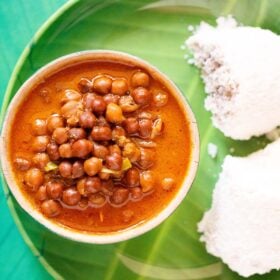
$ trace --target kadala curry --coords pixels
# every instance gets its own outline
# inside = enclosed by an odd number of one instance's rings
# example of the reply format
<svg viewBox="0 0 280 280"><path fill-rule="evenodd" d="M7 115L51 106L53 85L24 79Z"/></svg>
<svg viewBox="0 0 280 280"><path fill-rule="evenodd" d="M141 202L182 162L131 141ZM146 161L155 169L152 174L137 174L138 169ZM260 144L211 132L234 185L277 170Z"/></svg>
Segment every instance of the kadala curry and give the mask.
<svg viewBox="0 0 280 280"><path fill-rule="evenodd" d="M192 147L189 121L179 103L162 81L158 80L146 69L114 61L97 60L69 66L47 77L32 89L18 108L13 121L9 141L10 155L14 174L24 196L45 216L55 222L74 229L98 233L103 233L121 230L148 220L160 212L172 199L176 194L187 174L191 158Z"/></svg>

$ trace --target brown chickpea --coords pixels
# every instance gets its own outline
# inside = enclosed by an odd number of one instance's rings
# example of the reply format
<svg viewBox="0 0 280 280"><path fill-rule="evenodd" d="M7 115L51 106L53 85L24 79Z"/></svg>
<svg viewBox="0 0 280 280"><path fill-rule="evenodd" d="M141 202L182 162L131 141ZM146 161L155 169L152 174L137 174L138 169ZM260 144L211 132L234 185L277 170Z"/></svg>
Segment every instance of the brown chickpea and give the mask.
<svg viewBox="0 0 280 280"><path fill-rule="evenodd" d="M101 186L101 190L104 195L111 197L113 194L113 192L115 188L113 181L110 178L109 180L103 181L102 180Z"/></svg>
<svg viewBox="0 0 280 280"><path fill-rule="evenodd" d="M96 126L105 126L110 128L110 124L108 122L105 117L101 116L99 116L97 120L97 122Z"/></svg>
<svg viewBox="0 0 280 280"><path fill-rule="evenodd" d="M138 86L144 87L148 87L150 82L150 78L149 78L148 74L147 74L143 72L139 71L135 73L134 73L131 79L131 83L133 87L140 87Z"/></svg>
<svg viewBox="0 0 280 280"><path fill-rule="evenodd" d="M124 145L124 147L122 153L123 156L128 158L132 163L137 162L140 158L140 151L136 144L132 142L129 142Z"/></svg>
<svg viewBox="0 0 280 280"><path fill-rule="evenodd" d="M87 177L79 180L77 184L77 189L81 195L86 196L87 196L90 194L98 192L100 189L101 191L101 181L99 177Z"/></svg>
<svg viewBox="0 0 280 280"><path fill-rule="evenodd" d="M89 196L89 200L91 204L95 207L99 207L103 206L106 202L106 200L105 196L99 193L95 193L97 194L92 194Z"/></svg>
<svg viewBox="0 0 280 280"><path fill-rule="evenodd" d="M72 170L72 178L74 178L74 179L82 177L84 174L84 170L82 161L76 161L73 163Z"/></svg>
<svg viewBox="0 0 280 280"><path fill-rule="evenodd" d="M77 205L81 199L81 195L80 194L77 190L76 188L72 187L69 188L63 191L62 197L62 201L67 205L72 206Z"/></svg>
<svg viewBox="0 0 280 280"><path fill-rule="evenodd" d="M65 144L60 145L58 149L60 157L65 158L71 158L73 155L72 149L70 144L69 143L65 143Z"/></svg>
<svg viewBox="0 0 280 280"><path fill-rule="evenodd" d="M116 126L112 131L112 140L114 140L114 141L121 137L126 135L125 131L122 127L118 126Z"/></svg>
<svg viewBox="0 0 280 280"><path fill-rule="evenodd" d="M81 78L78 84L79 90L83 93L92 92L93 90L93 85L92 81L86 78Z"/></svg>
<svg viewBox="0 0 280 280"><path fill-rule="evenodd" d="M119 154L120 156L122 154L121 150L119 146L115 144L116 145L110 145L109 148L109 152L111 155L115 153Z"/></svg>
<svg viewBox="0 0 280 280"><path fill-rule="evenodd" d="M109 155L109 151L107 147L103 145L100 145L96 143L93 144L94 149L93 150L93 154L95 157L100 158L104 160L105 160L106 156Z"/></svg>
<svg viewBox="0 0 280 280"><path fill-rule="evenodd" d="M98 158L94 157L92 157L88 159L84 162L84 171L85 171L87 175L92 176L96 175L100 170L101 172L102 166L102 160Z"/></svg>
<svg viewBox="0 0 280 280"><path fill-rule="evenodd" d="M50 200L46 200L42 203L41 207L43 214L47 216L48 217L53 217L58 216L61 212L61 207L60 203L51 199Z"/></svg>
<svg viewBox="0 0 280 280"><path fill-rule="evenodd" d="M72 100L73 101L69 101L62 106L61 109L61 113L63 117L68 119L69 118L76 114L78 110L81 106L80 102Z"/></svg>
<svg viewBox="0 0 280 280"><path fill-rule="evenodd" d="M140 183L143 193L149 192L150 191L154 189L155 183L155 176L153 172L148 170L149 171L145 171L140 174Z"/></svg>
<svg viewBox="0 0 280 280"><path fill-rule="evenodd" d="M79 125L79 117L82 112L81 108L80 110L79 108L71 117L67 118L67 125L70 127L75 127Z"/></svg>
<svg viewBox="0 0 280 280"><path fill-rule="evenodd" d="M113 204L119 205L124 203L128 200L129 194L129 190L125 188L119 187L115 189L111 198L112 199L110 199Z"/></svg>
<svg viewBox="0 0 280 280"><path fill-rule="evenodd" d="M82 128L92 128L96 122L96 118L94 114L89 111L85 111L87 112L83 112L80 116L79 119L79 123Z"/></svg>
<svg viewBox="0 0 280 280"><path fill-rule="evenodd" d="M63 161L59 164L58 168L60 175L65 178L70 178L72 175L72 164L68 161Z"/></svg>
<svg viewBox="0 0 280 280"><path fill-rule="evenodd" d="M139 169L137 169L133 167L134 168L130 168L126 173L126 178L125 176L126 182L128 187L135 187L139 186L140 182L140 174L138 170Z"/></svg>
<svg viewBox="0 0 280 280"><path fill-rule="evenodd" d="M91 141L85 139L81 139L79 140L78 140L72 144L72 152L73 156L81 158L85 157L89 154L90 154L93 149L93 146Z"/></svg>
<svg viewBox="0 0 280 280"><path fill-rule="evenodd" d="M132 134L136 134L138 132L139 128L139 124L137 119L133 117L131 117L127 118L123 123L123 126L127 132L127 133Z"/></svg>
<svg viewBox="0 0 280 280"><path fill-rule="evenodd" d="M62 144L68 141L68 132L67 128L59 127L57 128L53 131L52 137L55 141L58 144Z"/></svg>
<svg viewBox="0 0 280 280"><path fill-rule="evenodd" d="M32 133L37 136L46 135L47 133L47 125L45 120L41 119L35 119L33 123L32 124Z"/></svg>
<svg viewBox="0 0 280 280"><path fill-rule="evenodd" d="M60 158L59 149L58 145L57 144L52 142L53 143L49 143L47 147L47 153L50 159L50 160L55 161L59 159ZM63 145L65 145L64 143Z"/></svg>
<svg viewBox="0 0 280 280"><path fill-rule="evenodd" d="M128 91L128 84L126 80L121 78L122 79L115 79L112 83L112 87L111 91L112 93L120 96L125 95Z"/></svg>
<svg viewBox="0 0 280 280"><path fill-rule="evenodd" d="M87 135L84 129L82 128L71 128L69 131L69 139L77 141L76 140L87 138L86 137Z"/></svg>
<svg viewBox="0 0 280 280"><path fill-rule="evenodd" d="M93 101L95 98L95 94L90 93L86 93L88 94L83 95L83 102L84 108L88 110L92 110L92 105Z"/></svg>
<svg viewBox="0 0 280 280"><path fill-rule="evenodd" d="M49 197L53 199L59 199L61 196L63 191L63 187L62 183L58 182L48 182L46 185L46 189L48 196Z"/></svg>
<svg viewBox="0 0 280 280"><path fill-rule="evenodd" d="M82 196L86 196L85 189L85 184L86 178L81 178L83 179L78 180L77 185L77 190Z"/></svg>
<svg viewBox="0 0 280 280"><path fill-rule="evenodd" d="M166 105L168 101L168 97L167 93L159 91L158 92L154 92L153 95L153 103L154 103L156 107L162 107Z"/></svg>
<svg viewBox="0 0 280 280"><path fill-rule="evenodd" d="M107 105L106 114L106 120L112 123L121 123L124 119L124 118L121 107L116 104L112 103L110 103Z"/></svg>
<svg viewBox="0 0 280 280"><path fill-rule="evenodd" d="M131 198L134 200L138 200L142 198L143 197L143 193L141 188L139 187L134 187L130 189Z"/></svg>
<svg viewBox="0 0 280 280"><path fill-rule="evenodd" d="M47 147L47 145L48 145L50 141L50 137L48 136L38 136L34 138L32 144L32 150L35 152L42 152L46 151Z"/></svg>
<svg viewBox="0 0 280 280"><path fill-rule="evenodd" d="M61 100L61 104L64 104L68 102L69 101L80 101L82 97L80 93L76 91L71 89L68 89L64 91L64 94Z"/></svg>
<svg viewBox="0 0 280 280"><path fill-rule="evenodd" d="M52 116L48 117L47 122L47 128L50 133L52 133L56 128L60 127L64 127L64 122L62 117L56 114L54 115L50 115Z"/></svg>
<svg viewBox="0 0 280 280"><path fill-rule="evenodd" d="M131 142L132 141L128 138L124 136L120 137L115 140L119 147L123 148L126 144Z"/></svg>
<svg viewBox="0 0 280 280"><path fill-rule="evenodd" d="M152 96L151 92L147 89L143 87L137 87L132 91L131 95L135 101L138 105L145 105L149 104L150 101Z"/></svg>
<svg viewBox="0 0 280 280"><path fill-rule="evenodd" d="M117 171L120 171L122 167L122 156L119 154L115 153L111 155L108 155L106 158L106 164L109 169Z"/></svg>
<svg viewBox="0 0 280 280"><path fill-rule="evenodd" d="M139 136L143 138L149 138L151 136L153 123L150 119L140 119L139 122Z"/></svg>
<svg viewBox="0 0 280 280"><path fill-rule="evenodd" d="M104 96L104 100L108 106L109 102L110 103L118 104L120 97L120 96L113 94L109 93L111 94L107 94Z"/></svg>
<svg viewBox="0 0 280 280"><path fill-rule="evenodd" d="M93 100L92 99L91 107L92 111L99 115L103 114L106 109L107 104L106 103L104 100L104 98L100 96L95 96Z"/></svg>
<svg viewBox="0 0 280 280"><path fill-rule="evenodd" d="M43 185L39 187L38 191L37 191L35 196L37 200L42 201L47 200L45 199L49 199L48 198L46 187L47 186Z"/></svg>
<svg viewBox="0 0 280 280"><path fill-rule="evenodd" d="M107 76L101 76L96 78L95 78L93 82L93 87L96 92L103 94L107 94L111 91L112 83L112 79Z"/></svg>
<svg viewBox="0 0 280 280"><path fill-rule="evenodd" d="M162 188L167 191L168 191L174 188L176 184L175 180L173 178L167 177L165 178L161 181Z"/></svg>
<svg viewBox="0 0 280 280"><path fill-rule="evenodd" d="M46 165L47 165L49 161L50 163L50 159L47 153L38 153L34 155L32 159L32 162L34 166L40 169L44 169Z"/></svg>
<svg viewBox="0 0 280 280"><path fill-rule="evenodd" d="M119 106L121 107L122 111L126 113L130 113L136 111L139 107L139 105L135 103L135 102L131 95L130 95L121 96L121 97L119 101Z"/></svg>
<svg viewBox="0 0 280 280"><path fill-rule="evenodd" d="M14 161L13 162L17 170L21 171L25 171L29 169L31 165L30 161L28 159L20 157L16 157Z"/></svg>
<svg viewBox="0 0 280 280"><path fill-rule="evenodd" d="M91 136L94 141L107 141L112 139L112 133L111 128L110 128L106 126L94 126L91 133Z"/></svg>
<svg viewBox="0 0 280 280"><path fill-rule="evenodd" d="M144 148L140 148L140 158L138 162L140 168L145 170L153 166L155 162L155 151L154 149Z"/></svg>
<svg viewBox="0 0 280 280"><path fill-rule="evenodd" d="M83 209L87 208L88 206L88 199L84 197L83 196L78 204L79 207Z"/></svg>
<svg viewBox="0 0 280 280"><path fill-rule="evenodd" d="M44 180L44 176L42 172L39 169L35 168L31 168L25 173L24 180L25 183L28 187L30 191L37 191L39 187L43 184Z"/></svg>
<svg viewBox="0 0 280 280"><path fill-rule="evenodd" d="M101 182L100 178L96 177L88 177L87 179L86 177L85 184L85 193L88 194L95 193L101 190Z"/></svg>

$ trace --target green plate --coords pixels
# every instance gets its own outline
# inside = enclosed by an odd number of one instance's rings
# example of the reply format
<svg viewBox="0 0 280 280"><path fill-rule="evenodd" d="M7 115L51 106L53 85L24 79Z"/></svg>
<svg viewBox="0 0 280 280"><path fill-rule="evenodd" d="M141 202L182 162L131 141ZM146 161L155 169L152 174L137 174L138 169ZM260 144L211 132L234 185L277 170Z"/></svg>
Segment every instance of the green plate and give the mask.
<svg viewBox="0 0 280 280"><path fill-rule="evenodd" d="M1 124L9 102L22 83L39 68L55 58L76 51L92 49L109 49L127 52L147 60L169 76L181 89L190 103L197 118L201 137L201 157L199 170L195 181L189 194L173 215L157 228L142 236L129 241L111 245L94 245L82 244L61 238L45 229L21 209L10 193L2 177L2 182L13 217L26 242L48 271L54 278L77 279L221 279L242 279L237 274L232 272L217 259L207 253L204 246L199 240L197 229L197 223L211 203L211 195L225 154L245 155L265 145L265 140L260 138L249 141L233 141L225 137L211 125L210 116L203 108L204 90L197 69L187 63L184 57L186 51L179 48L190 34L188 25L197 25L202 19L213 24L217 16L231 13L244 24L269 28L276 32L280 32L279 18L280 4L278 0L239 1L235 0L224 1L198 0L129 1L129 0L87 1L70 1L44 24L23 53L12 75L5 97L1 114ZM211 142L219 146L217 159L212 159L207 152L207 145ZM274 272L262 278L266 279L280 279L280 272ZM263 277L256 276L249 279L258 279Z"/></svg>

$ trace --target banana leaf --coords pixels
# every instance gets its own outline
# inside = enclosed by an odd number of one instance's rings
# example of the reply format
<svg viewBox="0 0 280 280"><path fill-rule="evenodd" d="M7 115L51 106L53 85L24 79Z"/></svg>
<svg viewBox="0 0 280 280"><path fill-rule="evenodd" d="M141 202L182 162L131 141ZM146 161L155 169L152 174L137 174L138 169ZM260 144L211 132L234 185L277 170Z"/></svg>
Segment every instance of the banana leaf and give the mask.
<svg viewBox="0 0 280 280"><path fill-rule="evenodd" d="M280 2L276 0L226 0L164 0L160 1L142 0L87 0L81 1L71 0L53 15L39 30L22 54L12 75L4 100L1 113L1 124L10 100L24 81L41 67L57 57L77 51L93 49L109 49L127 52L147 60L169 76L179 87L189 102L197 118L201 140L201 154L199 170L190 192L173 215L155 229L141 236L128 241L110 245L97 245L83 244L62 238L44 228L23 211L12 196L3 177L2 183L12 215L25 241L47 270L55 279L179 279L242 279L219 260L206 252L204 244L200 242L197 230L197 224L204 212L210 207L212 192L220 170L222 162L226 154L246 155L266 145L267 141L263 138L255 138L249 141L234 141L225 137L212 126L209 113L205 111L203 104L205 96L204 87L197 69L188 63L186 58L188 53L182 46L187 37L191 35L189 26L195 26L202 20L214 24L217 16L231 14L244 24L268 28L275 32L280 32ZM214 159L209 156L207 150L208 142L218 145L218 155ZM280 272L273 272L264 276L254 276L249 279L280 279Z"/></svg>

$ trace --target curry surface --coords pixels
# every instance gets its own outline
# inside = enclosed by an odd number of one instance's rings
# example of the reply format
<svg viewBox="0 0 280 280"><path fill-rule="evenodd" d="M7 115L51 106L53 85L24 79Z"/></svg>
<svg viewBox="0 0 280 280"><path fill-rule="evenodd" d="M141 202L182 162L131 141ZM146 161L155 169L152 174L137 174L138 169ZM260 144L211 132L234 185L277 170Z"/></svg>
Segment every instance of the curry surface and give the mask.
<svg viewBox="0 0 280 280"><path fill-rule="evenodd" d="M189 122L176 99L168 92L164 85L152 79L150 90L155 91L161 89L169 93L169 101L163 108L156 108L150 105L144 109L160 115L165 125L163 135L154 139L157 144L156 153L156 163L151 169L155 173L158 182L165 177L173 177L176 181L176 187L168 191L163 190L159 183L156 184L155 191L151 194L142 198L140 201L130 201L124 206L118 207L113 207L108 203L100 208L89 207L85 210L81 210L64 206L61 215L51 219L73 229L94 232L111 232L124 229L145 221L157 214L167 205L177 192L181 185L187 173L191 158L191 153L192 147ZM23 156L31 159L34 154L31 148L32 133L31 130L31 123L37 118L46 119L50 114L59 113L60 104L60 100L65 89L71 89L78 90L77 83L82 78L91 78L98 74L108 74L117 77L125 77L129 81L134 70L139 69L131 66L120 64L100 61L98 62L90 62L68 67L46 78L37 86L31 91L26 99L20 106L15 114L9 141L10 147L10 160L13 161L16 156ZM33 193L28 192L23 183L24 172L20 172L14 168L15 175L23 194L36 208L40 208L39 204L35 199ZM122 216L122 212L127 209L134 211L133 219L128 223L123 221ZM50 93L47 99L42 97L39 93L42 89L47 89ZM149 73L146 68L142 70Z"/></svg>

